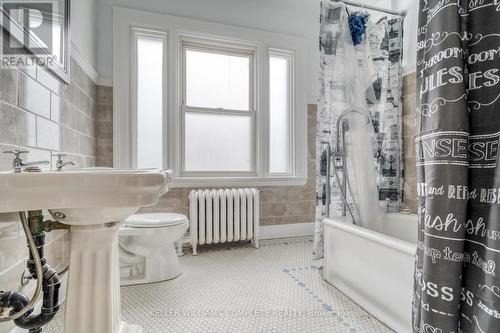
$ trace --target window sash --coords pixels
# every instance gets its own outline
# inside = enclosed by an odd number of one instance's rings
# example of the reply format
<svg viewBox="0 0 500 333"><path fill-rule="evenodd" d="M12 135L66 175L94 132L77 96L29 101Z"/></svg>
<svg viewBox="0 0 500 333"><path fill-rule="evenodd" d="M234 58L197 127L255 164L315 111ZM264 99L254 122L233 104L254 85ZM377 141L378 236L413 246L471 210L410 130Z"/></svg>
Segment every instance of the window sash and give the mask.
<svg viewBox="0 0 500 333"><path fill-rule="evenodd" d="M203 108L201 107L196 107L187 105L187 81L186 74L187 70L186 63L186 51L193 51L240 57L249 59L249 93L248 110L232 110L221 108L205 108L203 109L222 110L235 111L252 112L256 112L256 105L257 101L255 92L256 92L255 72L256 68L255 61L255 50L244 48L239 49L235 47L231 47L230 45L224 46L220 44L209 44L209 41L205 42L199 41L198 43L189 39L181 41L182 57L182 73L181 80L182 94L181 98L182 102L182 107Z"/></svg>
<svg viewBox="0 0 500 333"><path fill-rule="evenodd" d="M131 44L132 48L131 55L131 93L130 97L131 107L131 126L130 131L131 137L131 163L133 167L137 167L138 145L138 90L138 39L145 38L156 40L161 40L163 44L162 69L162 142L161 142L163 152L167 146L168 128L167 118L168 92L168 81L167 77L168 67L168 44L167 33L165 32L140 28L131 28ZM165 154L162 155L162 166L166 166L167 158Z"/></svg>
<svg viewBox="0 0 500 333"><path fill-rule="evenodd" d="M180 154L181 176L192 177L233 177L237 176L252 177L258 176L257 167L257 146L256 131L257 127L256 120L256 112L252 112L236 110L209 109L184 106L180 109L182 114L181 119L182 124L181 127ZM251 118L251 127L250 131L251 135L250 140L251 144L252 168L250 171L190 171L186 170L186 113L197 113L211 115L220 115L237 116Z"/></svg>
<svg viewBox="0 0 500 333"><path fill-rule="evenodd" d="M287 84L288 94L288 122L288 170L281 172L271 172L271 138L272 134L271 119L271 96L269 98L268 109L269 113L268 117L269 129L269 138L268 143L269 149L267 170L269 175L276 176L293 176L296 172L295 159L296 161L295 152L295 97L295 55L293 51L271 48L268 51L268 62L269 64L267 73L269 78L269 89L268 94L270 95L270 59L273 57L286 59L288 63L288 80Z"/></svg>

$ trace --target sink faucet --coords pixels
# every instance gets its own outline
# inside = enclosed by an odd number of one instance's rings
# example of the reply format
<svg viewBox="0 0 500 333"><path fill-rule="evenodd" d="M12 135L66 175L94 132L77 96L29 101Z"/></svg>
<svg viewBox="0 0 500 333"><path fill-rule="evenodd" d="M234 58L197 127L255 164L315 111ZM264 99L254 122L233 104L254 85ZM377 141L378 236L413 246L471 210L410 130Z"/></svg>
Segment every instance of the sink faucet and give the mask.
<svg viewBox="0 0 500 333"><path fill-rule="evenodd" d="M29 151L17 150L14 150L10 151L4 151L5 154L14 154L15 157L12 163L12 167L13 167L15 173L21 173L23 167L38 165L45 164L50 164L50 162L48 161L43 161L25 162L20 158L21 154L25 154L29 153Z"/></svg>
<svg viewBox="0 0 500 333"><path fill-rule="evenodd" d="M67 165L75 165L75 163L71 161L65 162L64 162L62 158L68 156L67 155L60 153L57 154L51 155L57 157L58 159L56 162L56 170L59 172L63 170L63 166L64 167Z"/></svg>

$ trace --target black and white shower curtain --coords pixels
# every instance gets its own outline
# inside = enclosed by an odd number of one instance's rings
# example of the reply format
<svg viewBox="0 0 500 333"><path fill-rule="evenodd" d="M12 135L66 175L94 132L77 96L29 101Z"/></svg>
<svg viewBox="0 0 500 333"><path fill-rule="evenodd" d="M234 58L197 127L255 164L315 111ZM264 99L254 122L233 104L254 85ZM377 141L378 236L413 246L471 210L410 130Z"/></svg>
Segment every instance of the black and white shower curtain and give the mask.
<svg viewBox="0 0 500 333"><path fill-rule="evenodd" d="M498 165L498 145L500 133L500 0L420 0L420 12L418 33L417 78L417 184L419 199L419 234L415 273L415 289L413 305L413 332L438 332L493 333L500 332L500 271L497 265L500 261L500 177Z"/></svg>
<svg viewBox="0 0 500 333"><path fill-rule="evenodd" d="M376 169L378 193L378 198L384 208L388 205L391 212L399 211L402 198L403 184L403 175L401 126L402 116L401 92L402 82L402 42L403 34L401 17L377 15L379 17L370 16L364 38L366 42L364 51L357 49L358 53L366 53L372 65L374 98L367 101L375 132L377 156L373 161L373 165ZM340 189L333 175L334 170L330 170L330 184L327 183L327 151L329 146L334 147L335 125L338 115L351 106L346 97L346 82L352 79L349 63L352 59L346 59L346 51L349 46L354 47L349 31L348 18L356 9L348 9L343 2L322 1L321 5L320 24L320 87L318 104L316 146L316 223L314 253L314 259L323 257L323 228L322 219L327 216L328 208L330 217L340 215L341 199ZM357 214L352 200L348 199L353 212ZM331 192L331 203L327 202L327 190ZM358 67L352 70L363 70ZM367 156L367 161L372 157ZM345 38L346 32L349 38Z"/></svg>

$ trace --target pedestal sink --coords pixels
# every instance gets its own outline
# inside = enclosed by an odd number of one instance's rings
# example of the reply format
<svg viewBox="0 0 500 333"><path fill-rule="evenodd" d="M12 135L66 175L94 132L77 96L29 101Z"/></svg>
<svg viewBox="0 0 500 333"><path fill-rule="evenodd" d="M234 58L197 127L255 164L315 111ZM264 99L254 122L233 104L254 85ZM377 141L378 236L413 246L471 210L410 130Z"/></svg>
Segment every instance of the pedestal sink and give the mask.
<svg viewBox="0 0 500 333"><path fill-rule="evenodd" d="M115 333L142 332L142 327L123 323L120 318L120 294L118 244L118 233L121 222L140 208L157 204L160 195L166 193L169 171L147 170L126 170L93 168L62 172L20 173L10 173L0 172L0 213L44 209L48 209L54 219L70 226L71 246L68 286L65 310L65 333Z"/></svg>

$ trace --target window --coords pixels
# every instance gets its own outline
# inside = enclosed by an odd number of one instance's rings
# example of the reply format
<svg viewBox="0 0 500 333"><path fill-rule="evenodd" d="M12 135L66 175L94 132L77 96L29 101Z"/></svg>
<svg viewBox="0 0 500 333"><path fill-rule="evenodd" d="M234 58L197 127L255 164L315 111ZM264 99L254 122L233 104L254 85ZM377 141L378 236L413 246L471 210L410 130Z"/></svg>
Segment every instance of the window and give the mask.
<svg viewBox="0 0 500 333"><path fill-rule="evenodd" d="M113 159L115 168L162 168L174 170L171 187L226 186L256 186L303 185L307 179L307 83L311 81L307 76L307 40L300 37L205 22L156 13L151 13L117 7L114 11L114 30L115 34L113 71L114 103Z"/></svg>
<svg viewBox="0 0 500 333"><path fill-rule="evenodd" d="M255 174L254 140L255 116L252 75L254 56L254 50L233 50L228 48L211 46L183 41L184 72L182 76L183 98L182 112L183 120L183 174L194 174L225 173Z"/></svg>
<svg viewBox="0 0 500 333"><path fill-rule="evenodd" d="M253 54L231 53L223 54L224 50L198 49L184 46L185 60L185 97L186 105L205 108L249 111L251 106L250 91L250 78L251 64L253 61Z"/></svg>
<svg viewBox="0 0 500 333"><path fill-rule="evenodd" d="M163 123L164 89L165 89L163 77L164 70L165 42L165 36L154 32L135 29L133 32L135 56L134 62L135 66L135 75L133 82L136 91L134 92L133 97L136 121L135 132L134 162L136 168L162 168L163 164Z"/></svg>
<svg viewBox="0 0 500 333"><path fill-rule="evenodd" d="M292 150L293 140L293 116L292 112L293 108L293 88L292 84L293 80L293 54L289 52L277 50L270 50L269 61L269 91L270 101L269 105L270 139L269 172L273 174L290 174L293 170Z"/></svg>

